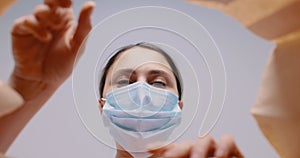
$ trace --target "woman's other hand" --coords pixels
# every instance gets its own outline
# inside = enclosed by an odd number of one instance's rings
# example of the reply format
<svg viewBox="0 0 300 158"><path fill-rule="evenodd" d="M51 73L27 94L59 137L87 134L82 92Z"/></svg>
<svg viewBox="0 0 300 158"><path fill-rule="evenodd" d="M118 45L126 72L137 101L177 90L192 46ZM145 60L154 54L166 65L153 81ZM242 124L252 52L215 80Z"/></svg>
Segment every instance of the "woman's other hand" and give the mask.
<svg viewBox="0 0 300 158"><path fill-rule="evenodd" d="M204 158L213 157L222 158L243 157L242 153L241 153L233 139L230 135L223 135L219 142L215 141L212 136L208 135L206 136L197 138L197 140L193 142L183 142L175 144L170 144L160 148L155 148L155 146L162 146L162 144L161 143L157 144L149 149L149 152L153 154L152 157L174 158Z"/></svg>

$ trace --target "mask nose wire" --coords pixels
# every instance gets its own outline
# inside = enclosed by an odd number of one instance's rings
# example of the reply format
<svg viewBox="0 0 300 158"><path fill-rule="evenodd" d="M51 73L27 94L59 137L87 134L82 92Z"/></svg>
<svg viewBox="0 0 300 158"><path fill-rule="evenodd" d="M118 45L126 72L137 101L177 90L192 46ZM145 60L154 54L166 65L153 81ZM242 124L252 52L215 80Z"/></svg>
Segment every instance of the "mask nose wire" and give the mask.
<svg viewBox="0 0 300 158"><path fill-rule="evenodd" d="M137 104L141 105L140 108L140 110L142 110L147 107L144 106L146 106L150 103L151 99L150 94L149 95L150 91L149 87L145 86L143 82L141 82L139 86L139 89L137 93L138 93L137 96L138 94L138 99L139 103Z"/></svg>

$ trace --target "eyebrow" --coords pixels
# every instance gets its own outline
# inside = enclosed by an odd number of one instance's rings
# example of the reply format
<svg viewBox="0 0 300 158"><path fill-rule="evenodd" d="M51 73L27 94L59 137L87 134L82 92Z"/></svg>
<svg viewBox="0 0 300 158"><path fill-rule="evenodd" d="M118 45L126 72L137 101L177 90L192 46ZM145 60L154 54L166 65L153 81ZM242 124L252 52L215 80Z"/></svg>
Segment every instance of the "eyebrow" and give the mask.
<svg viewBox="0 0 300 158"><path fill-rule="evenodd" d="M122 69L118 70L114 72L113 71L113 76L121 74L129 74L134 73L136 72L132 69Z"/></svg>
<svg viewBox="0 0 300 158"><path fill-rule="evenodd" d="M137 72L133 69L122 69L115 71L114 74L124 74L124 73L128 74L132 73L136 73ZM169 76L170 74L163 70L160 70L156 69L155 70L151 70L151 71L147 73L149 74L158 74L165 75Z"/></svg>
<svg viewBox="0 0 300 158"><path fill-rule="evenodd" d="M170 74L165 71L161 70L152 70L147 74L154 75L160 75L164 76L171 77Z"/></svg>
<svg viewBox="0 0 300 158"><path fill-rule="evenodd" d="M133 69L121 69L116 71L115 71L112 76L112 79L114 79L114 78L119 76L120 75L136 74L136 71ZM171 77L171 75L165 71L156 69L154 70L152 70L146 74L151 75L160 75L165 76L169 78Z"/></svg>
<svg viewBox="0 0 300 158"><path fill-rule="evenodd" d="M174 75L172 72L168 73L168 72L164 70L155 69L153 70L149 70L151 71L147 72L147 75L155 77L153 76L164 76L164 78L169 82L167 83L171 85L169 86L174 86L174 84L177 84L172 82L171 76ZM111 81L114 81L119 77L123 75L126 76L136 75L136 71L134 69L128 68L129 69L124 68L126 69L120 69L114 72L111 77Z"/></svg>
<svg viewBox="0 0 300 158"><path fill-rule="evenodd" d="M113 71L112 74L111 79L113 80L117 77L121 75L126 75L130 74L135 73L133 69L119 69L121 70Z"/></svg>

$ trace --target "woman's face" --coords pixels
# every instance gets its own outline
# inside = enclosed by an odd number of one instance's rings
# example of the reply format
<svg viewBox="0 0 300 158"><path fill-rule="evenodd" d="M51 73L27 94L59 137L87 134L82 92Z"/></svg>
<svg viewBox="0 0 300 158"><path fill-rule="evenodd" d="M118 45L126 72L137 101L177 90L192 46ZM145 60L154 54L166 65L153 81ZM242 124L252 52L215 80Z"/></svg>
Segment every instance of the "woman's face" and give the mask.
<svg viewBox="0 0 300 158"><path fill-rule="evenodd" d="M178 95L176 83L176 79L168 62L163 55L158 52L146 48L138 47L134 47L130 49L123 52L118 56L113 64L110 68L107 74L103 92L103 97L105 98L107 93L115 89L123 87L136 82L145 82L155 87L165 89L173 92Z"/></svg>

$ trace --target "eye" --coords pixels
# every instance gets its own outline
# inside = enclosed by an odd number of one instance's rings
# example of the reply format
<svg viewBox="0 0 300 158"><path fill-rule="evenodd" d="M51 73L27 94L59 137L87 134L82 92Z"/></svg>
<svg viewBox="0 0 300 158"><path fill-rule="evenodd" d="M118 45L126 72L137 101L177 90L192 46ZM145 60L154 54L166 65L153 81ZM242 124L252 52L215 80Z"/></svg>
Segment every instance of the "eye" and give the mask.
<svg viewBox="0 0 300 158"><path fill-rule="evenodd" d="M151 85L155 87L162 88L166 87L167 84L163 81L154 81Z"/></svg>
<svg viewBox="0 0 300 158"><path fill-rule="evenodd" d="M130 81L127 79L124 79L117 81L117 84L120 85L126 85L130 84Z"/></svg>
<svg viewBox="0 0 300 158"><path fill-rule="evenodd" d="M117 87L121 87L126 86L134 82L130 81L132 80L127 77L121 77L115 82L117 86Z"/></svg>

